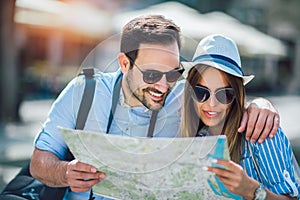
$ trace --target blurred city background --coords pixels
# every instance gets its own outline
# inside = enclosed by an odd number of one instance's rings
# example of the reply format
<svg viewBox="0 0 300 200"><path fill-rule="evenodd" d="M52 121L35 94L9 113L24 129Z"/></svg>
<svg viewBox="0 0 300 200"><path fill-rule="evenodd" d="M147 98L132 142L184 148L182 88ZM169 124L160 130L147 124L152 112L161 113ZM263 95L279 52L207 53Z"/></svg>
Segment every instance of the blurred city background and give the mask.
<svg viewBox="0 0 300 200"><path fill-rule="evenodd" d="M122 0L1 0L0 5L0 107L0 191L17 172L24 163L28 161L33 148L32 143L36 132L40 129L54 99L70 80L84 67L94 66L103 71L114 71L117 67L115 56L118 52L118 40L121 29L126 22L139 15L152 14L162 14L171 19L181 27L185 42L181 53L183 59L190 60L199 40L210 33L221 33L230 37L237 43L242 57L243 68L246 74L255 74L255 79L246 87L250 98L259 96L268 98L278 110L281 116L281 124L289 138L298 161L300 160L300 128L299 124L300 108L300 1L296 0L196 0L174 1L154 0L150 1Z"/></svg>

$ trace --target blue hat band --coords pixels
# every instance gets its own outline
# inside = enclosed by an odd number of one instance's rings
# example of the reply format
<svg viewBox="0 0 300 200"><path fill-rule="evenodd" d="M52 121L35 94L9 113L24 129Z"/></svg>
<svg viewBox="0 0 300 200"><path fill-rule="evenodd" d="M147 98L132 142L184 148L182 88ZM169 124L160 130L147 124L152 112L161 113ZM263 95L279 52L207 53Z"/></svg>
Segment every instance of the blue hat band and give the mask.
<svg viewBox="0 0 300 200"><path fill-rule="evenodd" d="M204 54L206 55L201 55L195 58L192 62L196 62L211 61L220 64L224 65L233 70L237 73L243 76L243 72L238 64L233 60L227 57L221 55L215 54Z"/></svg>

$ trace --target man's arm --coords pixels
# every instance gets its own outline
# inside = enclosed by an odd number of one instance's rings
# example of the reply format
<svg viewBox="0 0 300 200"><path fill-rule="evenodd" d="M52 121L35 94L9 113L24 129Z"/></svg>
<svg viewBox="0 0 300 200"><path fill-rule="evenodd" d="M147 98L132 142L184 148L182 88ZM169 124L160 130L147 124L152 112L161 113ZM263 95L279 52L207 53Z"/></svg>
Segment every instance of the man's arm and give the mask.
<svg viewBox="0 0 300 200"><path fill-rule="evenodd" d="M70 162L64 161L61 160L52 153L47 151L43 151L35 148L31 159L30 168L30 172L33 177L39 180L45 184L51 187L65 187L69 186L73 192L84 192L88 191L91 187L99 182L105 178L105 174L98 172L96 168L90 165L74 160Z"/></svg>
<svg viewBox="0 0 300 200"><path fill-rule="evenodd" d="M272 104L267 100L263 98L258 98L253 100L244 113L242 121L240 126L238 130L239 132L243 132L246 131L246 139L252 141L250 142L254 142L258 140L259 143L262 143L268 136L271 138L275 135L277 130L279 126L279 116L276 110Z"/></svg>

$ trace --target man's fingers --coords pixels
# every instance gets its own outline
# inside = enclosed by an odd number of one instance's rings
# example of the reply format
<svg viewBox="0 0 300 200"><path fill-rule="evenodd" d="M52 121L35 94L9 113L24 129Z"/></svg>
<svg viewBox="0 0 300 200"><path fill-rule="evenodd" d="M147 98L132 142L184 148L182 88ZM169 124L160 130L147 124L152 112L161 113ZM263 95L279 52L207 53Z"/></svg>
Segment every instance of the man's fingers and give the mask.
<svg viewBox="0 0 300 200"><path fill-rule="evenodd" d="M273 138L277 131L280 123L280 119L278 113L276 113L274 119L273 127L269 136L271 138Z"/></svg>
<svg viewBox="0 0 300 200"><path fill-rule="evenodd" d="M279 126L279 117L278 113L271 103L268 101L264 99L259 98L252 101L253 102L249 105L247 110L248 114L248 118L249 118L246 130L246 140L250 137L250 141L253 142L257 141L259 138L258 142L261 143L269 136L271 138L275 135Z"/></svg>
<svg viewBox="0 0 300 200"><path fill-rule="evenodd" d="M94 173L89 173L79 172L73 171L73 173L69 176L75 179L82 180L97 179L104 179L105 176L106 175L100 172Z"/></svg>
<svg viewBox="0 0 300 200"><path fill-rule="evenodd" d="M90 180L75 180L72 185L71 187L70 185L71 190L75 192L85 192L92 188L93 186L99 182L101 181L98 179L92 179Z"/></svg>
<svg viewBox="0 0 300 200"><path fill-rule="evenodd" d="M245 111L243 114L242 120L239 129L238 127L238 132L241 133L243 133L246 129L246 127L248 119L248 113Z"/></svg>
<svg viewBox="0 0 300 200"><path fill-rule="evenodd" d="M74 176L69 179L69 184L72 191L77 192L86 192L96 184L103 180L105 178L105 174L100 172L94 173L84 173L76 172Z"/></svg>
<svg viewBox="0 0 300 200"><path fill-rule="evenodd" d="M251 142L255 142L258 138L258 142L261 143L263 143L265 139L269 136L271 138L275 135L277 130L279 126L279 119L278 114L270 111L266 109L263 109L260 113L256 123L255 128L251 137Z"/></svg>
<svg viewBox="0 0 300 200"><path fill-rule="evenodd" d="M251 140L249 140L253 143L257 141L261 136L262 133L264 129L266 129L265 125L268 118L268 114L262 110L262 111L257 113L257 119L250 123L253 123L253 125L251 126L253 130L249 130L252 131Z"/></svg>
<svg viewBox="0 0 300 200"><path fill-rule="evenodd" d="M261 143L263 143L265 139L269 136L271 130L273 129L274 125L274 116L272 115L267 115L266 118L266 123L262 133L260 134L258 142ZM275 130L277 130L276 128Z"/></svg>
<svg viewBox="0 0 300 200"><path fill-rule="evenodd" d="M79 160L74 160L70 162L69 161L67 168L66 175L67 181L71 189L75 192L84 192L88 191L91 187L101 181L105 178L105 174L101 172L97 172L96 168L90 165L77 161Z"/></svg>
<svg viewBox="0 0 300 200"><path fill-rule="evenodd" d="M249 140L253 138L253 132L256 125L256 122L259 116L259 112L256 106L249 106L247 112L248 110L248 119L246 131L246 139Z"/></svg>
<svg viewBox="0 0 300 200"><path fill-rule="evenodd" d="M96 167L93 166L88 164L83 163L77 160L74 160L68 163L68 167L71 171L72 170L84 172L90 172L95 173L97 171Z"/></svg>

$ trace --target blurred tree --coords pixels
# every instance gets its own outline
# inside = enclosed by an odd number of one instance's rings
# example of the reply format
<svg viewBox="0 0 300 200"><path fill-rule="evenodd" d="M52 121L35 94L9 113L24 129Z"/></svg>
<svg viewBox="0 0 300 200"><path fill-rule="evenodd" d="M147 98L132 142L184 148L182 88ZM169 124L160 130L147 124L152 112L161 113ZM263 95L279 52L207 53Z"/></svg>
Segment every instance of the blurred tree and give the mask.
<svg viewBox="0 0 300 200"><path fill-rule="evenodd" d="M11 121L18 120L18 101L17 96L18 86L18 82L16 62L16 54L14 42L14 18L15 0L1 0L0 3L0 107L1 105L0 114L0 122Z"/></svg>

